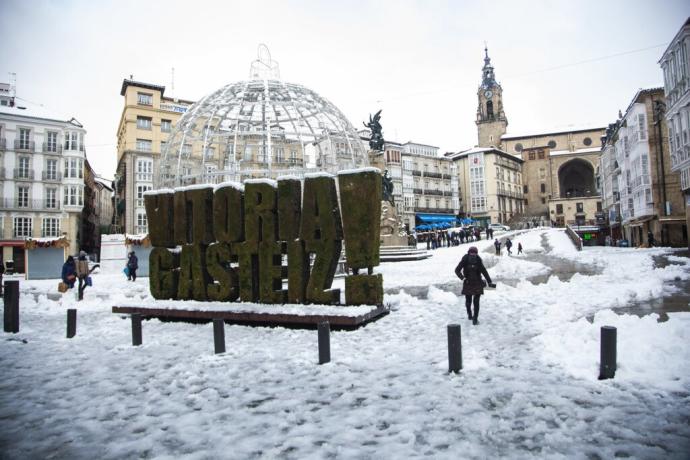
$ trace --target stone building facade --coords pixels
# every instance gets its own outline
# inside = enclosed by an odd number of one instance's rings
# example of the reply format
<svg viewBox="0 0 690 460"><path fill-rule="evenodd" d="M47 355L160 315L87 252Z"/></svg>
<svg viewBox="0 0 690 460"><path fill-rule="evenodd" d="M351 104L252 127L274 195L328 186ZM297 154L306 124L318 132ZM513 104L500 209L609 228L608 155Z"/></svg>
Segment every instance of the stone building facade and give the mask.
<svg viewBox="0 0 690 460"><path fill-rule="evenodd" d="M476 123L478 132L478 147L492 147L501 148L501 136L506 133L508 122L503 108L502 87L496 80L494 70L488 55L488 51L485 47L485 52L484 65L482 69L482 80L477 92L478 104L476 119Z"/></svg>
<svg viewBox="0 0 690 460"><path fill-rule="evenodd" d="M690 18L688 18L672 40L660 59L659 63L663 71L665 97L666 95L666 120L671 162L671 170L680 174L681 187L685 201L686 228L690 228Z"/></svg>
<svg viewBox="0 0 690 460"><path fill-rule="evenodd" d="M116 202L115 223L119 227L118 231L130 234L142 234L148 232L148 224L144 206L143 193L155 187L158 174L159 159L174 125L194 102L164 96L165 87L158 85L136 81L132 79L125 79L122 83L120 94L124 97L124 105L117 131L117 169L115 181Z"/></svg>
<svg viewBox="0 0 690 460"><path fill-rule="evenodd" d="M647 242L648 232L652 232L656 241L663 245L678 246L687 246L687 228L685 214L685 201L681 191L680 178L672 169L666 123L659 104L664 102L664 92L662 88L639 90L620 119L610 125L603 140L604 147L601 158L600 179L602 186L603 205L608 216L612 237L617 239L624 238L636 246Z"/></svg>
<svg viewBox="0 0 690 460"><path fill-rule="evenodd" d="M480 221L484 226L493 223L506 223L514 217L524 213L524 203L522 169L523 160L518 157L514 156L495 148L475 148L464 151L446 153L445 157L456 165L458 172L458 179L460 194L464 208L461 213L465 216Z"/></svg>
<svg viewBox="0 0 690 460"><path fill-rule="evenodd" d="M13 104L0 105L0 246L2 250L2 261L13 260L17 271L24 271L24 241L28 238L52 238L65 237L69 242L67 253L76 253L80 247L80 221L84 200L85 128L75 119L49 113L41 107L19 107Z"/></svg>

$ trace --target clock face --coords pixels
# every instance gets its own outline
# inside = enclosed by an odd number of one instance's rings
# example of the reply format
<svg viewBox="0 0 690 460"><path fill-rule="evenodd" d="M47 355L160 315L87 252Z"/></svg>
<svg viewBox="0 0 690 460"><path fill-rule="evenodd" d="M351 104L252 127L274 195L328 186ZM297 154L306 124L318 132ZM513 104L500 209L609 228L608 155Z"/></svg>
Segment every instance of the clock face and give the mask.
<svg viewBox="0 0 690 460"><path fill-rule="evenodd" d="M491 99L493 95L493 94L491 90L486 90L484 94L487 99Z"/></svg>

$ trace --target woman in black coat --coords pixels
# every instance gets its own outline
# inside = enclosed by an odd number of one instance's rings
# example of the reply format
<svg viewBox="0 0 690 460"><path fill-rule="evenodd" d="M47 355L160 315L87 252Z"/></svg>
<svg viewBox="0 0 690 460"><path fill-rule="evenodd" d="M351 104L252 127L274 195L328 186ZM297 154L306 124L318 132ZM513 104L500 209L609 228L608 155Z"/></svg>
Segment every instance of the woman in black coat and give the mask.
<svg viewBox="0 0 690 460"><path fill-rule="evenodd" d="M484 292L484 282L481 277L483 276L490 287L494 287L490 277L479 256L477 248L473 246L469 249L467 254L463 256L460 262L455 269L456 275L462 280L464 280L462 294L465 295L468 318L472 320L474 325L478 325L478 317L480 305L480 297ZM474 314L472 314L471 307L472 303L474 306Z"/></svg>

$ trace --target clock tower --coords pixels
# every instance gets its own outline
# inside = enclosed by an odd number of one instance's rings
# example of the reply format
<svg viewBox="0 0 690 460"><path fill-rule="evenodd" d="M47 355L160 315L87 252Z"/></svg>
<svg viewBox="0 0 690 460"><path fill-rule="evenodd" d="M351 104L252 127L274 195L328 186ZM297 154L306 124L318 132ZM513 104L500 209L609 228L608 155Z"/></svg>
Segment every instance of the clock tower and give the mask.
<svg viewBox="0 0 690 460"><path fill-rule="evenodd" d="M502 90L501 85L495 81L494 69L488 55L488 50L485 46L485 52L484 65L482 71L482 81L477 93L478 97L478 104L476 124L478 129L478 147L488 147L493 146L501 149L501 136L506 133L508 123L503 109Z"/></svg>

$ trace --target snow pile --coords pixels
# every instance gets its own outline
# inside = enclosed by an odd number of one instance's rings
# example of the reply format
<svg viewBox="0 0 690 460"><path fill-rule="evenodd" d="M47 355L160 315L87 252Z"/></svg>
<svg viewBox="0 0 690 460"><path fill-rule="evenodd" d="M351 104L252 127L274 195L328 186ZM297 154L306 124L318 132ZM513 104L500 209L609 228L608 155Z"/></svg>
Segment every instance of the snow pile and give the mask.
<svg viewBox="0 0 690 460"><path fill-rule="evenodd" d="M601 326L613 326L617 328L617 355L618 369L615 377L616 381L671 391L688 391L688 370L687 366L690 361L690 347L678 345L690 343L690 313L668 313L669 321L657 323L659 315L653 314L640 318L633 315L617 315L609 309L596 313L592 324L584 318L574 322L564 323L554 327L533 339L543 346L542 358L547 365L557 365L562 367L565 372L578 378L595 381L597 377L599 362L600 330Z"/></svg>

